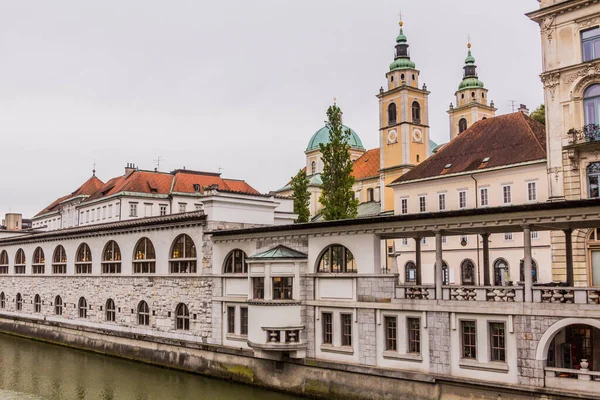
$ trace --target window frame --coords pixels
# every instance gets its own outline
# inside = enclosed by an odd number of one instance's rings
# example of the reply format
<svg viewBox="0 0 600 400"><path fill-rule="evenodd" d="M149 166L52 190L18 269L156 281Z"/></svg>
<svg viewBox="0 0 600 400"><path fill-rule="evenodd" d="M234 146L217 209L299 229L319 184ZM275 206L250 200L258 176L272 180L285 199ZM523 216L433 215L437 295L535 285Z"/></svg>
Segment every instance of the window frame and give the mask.
<svg viewBox="0 0 600 400"><path fill-rule="evenodd" d="M595 52L595 47L594 45L596 41L600 41L600 26L596 26L580 31L580 36L581 54L581 58L582 62L591 62L600 58L600 54L596 55ZM587 43L591 43L591 47L592 57L588 59L586 56L585 46ZM594 36L588 38L584 38L585 33L594 31L596 30L598 34Z"/></svg>
<svg viewBox="0 0 600 400"><path fill-rule="evenodd" d="M384 327L385 331L384 335L385 345L385 351L389 351L398 352L398 317L394 316L386 315L384 318Z"/></svg>
<svg viewBox="0 0 600 400"><path fill-rule="evenodd" d="M87 318L87 314L88 308L87 300L84 297L80 297L78 301L77 310L78 308L78 314L79 318Z"/></svg>
<svg viewBox="0 0 600 400"><path fill-rule="evenodd" d="M38 246L34 251L32 261L32 274L44 274L45 272L45 255L43 250L42 247Z"/></svg>
<svg viewBox="0 0 600 400"><path fill-rule="evenodd" d="M461 359L466 359L477 360L477 320L460 320L460 329L461 351ZM467 332L465 328L470 328ZM468 338L467 342L464 340Z"/></svg>
<svg viewBox="0 0 600 400"><path fill-rule="evenodd" d="M106 302L105 307L105 320L108 322L115 322L116 320L116 306L114 301L112 298L108 298Z"/></svg>
<svg viewBox="0 0 600 400"><path fill-rule="evenodd" d="M143 326L149 326L150 324L150 310L149 306L147 302L143 300L142 300L138 303L137 310L137 321L138 325Z"/></svg>
<svg viewBox="0 0 600 400"><path fill-rule="evenodd" d="M345 246L337 243L329 245L322 250L317 260L316 269L317 273L329 273L350 274L354 274L358 273L358 268L356 260L351 250ZM347 267L350 262L350 268ZM339 252L341 252L341 261L340 256ZM347 260L351 257L350 261Z"/></svg>
<svg viewBox="0 0 600 400"><path fill-rule="evenodd" d="M253 299L262 300L266 299L265 298L265 278L264 276L262 277L252 277L252 287Z"/></svg>
<svg viewBox="0 0 600 400"><path fill-rule="evenodd" d="M506 354L507 350L506 341L506 323L503 321L488 321L488 333L490 354L489 354L491 362L499 362L506 363ZM501 327L501 333L494 334L494 327ZM495 347L495 338L497 338L498 343ZM502 344L499 343L502 341Z"/></svg>
<svg viewBox="0 0 600 400"><path fill-rule="evenodd" d="M479 189L480 193L480 206L483 207L488 207L489 205L489 189L488 187L484 187Z"/></svg>
<svg viewBox="0 0 600 400"><path fill-rule="evenodd" d="M0 274L8 274L9 272L9 258L8 253L6 250L2 250L1 252L0 250Z"/></svg>
<svg viewBox="0 0 600 400"><path fill-rule="evenodd" d="M63 246L59 244L55 248L53 253L52 262L52 274L66 274L67 266L67 255L66 251Z"/></svg>
<svg viewBox="0 0 600 400"><path fill-rule="evenodd" d="M527 196L528 202L535 202L538 200L537 187L537 182L535 181L530 181L528 182L527 183Z"/></svg>
<svg viewBox="0 0 600 400"><path fill-rule="evenodd" d="M446 193L438 193L438 207L439 211L444 211L447 209L446 204Z"/></svg>
<svg viewBox="0 0 600 400"><path fill-rule="evenodd" d="M15 297L15 310L18 311L22 311L23 309L23 297L21 293L17 293Z"/></svg>
<svg viewBox="0 0 600 400"><path fill-rule="evenodd" d="M353 346L352 334L353 330L353 313L340 313L340 323L341 327L340 331L341 335L341 345L351 347Z"/></svg>
<svg viewBox="0 0 600 400"><path fill-rule="evenodd" d="M461 262L461 283L464 285L475 285L476 279L475 280L476 268L475 264L471 259L467 258ZM465 276L466 276L465 272L468 265L472 269L471 278L470 280L465 280Z"/></svg>
<svg viewBox="0 0 600 400"><path fill-rule="evenodd" d="M418 196L419 206L419 212L422 213L427 212L426 196L420 195L422 196Z"/></svg>
<svg viewBox="0 0 600 400"><path fill-rule="evenodd" d="M247 336L248 334L248 323L249 311L248 307L240 307L240 335L243 336Z"/></svg>
<svg viewBox="0 0 600 400"><path fill-rule="evenodd" d="M58 294L55 298L54 305L54 314L58 316L62 316L63 314L64 308L64 304L61 296L59 295Z"/></svg>
<svg viewBox="0 0 600 400"><path fill-rule="evenodd" d="M151 240L146 237L141 237L137 242L134 248L134 253L132 262L133 266L133 274L154 274L156 271L156 251L154 246ZM153 258L148 258L149 255L153 256Z"/></svg>
<svg viewBox="0 0 600 400"><path fill-rule="evenodd" d="M505 205L512 205L512 184L503 184L502 187L502 204Z"/></svg>
<svg viewBox="0 0 600 400"><path fill-rule="evenodd" d="M586 170L586 180L588 188L588 198L600 198L600 162L594 162L587 165ZM589 178L595 177L596 181L596 186L593 188Z"/></svg>
<svg viewBox="0 0 600 400"><path fill-rule="evenodd" d="M235 333L235 329L236 307L234 306L227 306L227 334L231 334L234 335Z"/></svg>
<svg viewBox="0 0 600 400"><path fill-rule="evenodd" d="M42 303L43 303L39 294L36 294L34 297L34 313L41 313L42 309Z"/></svg>
<svg viewBox="0 0 600 400"><path fill-rule="evenodd" d="M24 250L20 247L15 254L14 263L14 270L15 274L25 274L26 272L26 258Z"/></svg>
<svg viewBox="0 0 600 400"><path fill-rule="evenodd" d="M102 274L121 274L122 254L120 248L118 244L115 240L109 240L104 247L102 254L101 264L102 268L101 267Z"/></svg>
<svg viewBox="0 0 600 400"><path fill-rule="evenodd" d="M76 252L75 267L75 274L92 274L92 265L93 259L91 250L89 246L86 242L82 242L78 247Z"/></svg>
<svg viewBox="0 0 600 400"><path fill-rule="evenodd" d="M322 320L322 343L324 344L333 345L333 312L328 311L326 312L322 312L321 316Z"/></svg>
<svg viewBox="0 0 600 400"><path fill-rule="evenodd" d="M403 216L404 215L408 214L408 198L401 198L400 200L401 206L400 212Z"/></svg>
<svg viewBox="0 0 600 400"><path fill-rule="evenodd" d="M465 190L459 190L458 193L458 207L459 209L463 209L467 208L467 191Z"/></svg>
<svg viewBox="0 0 600 400"><path fill-rule="evenodd" d="M414 354L421 354L421 319L418 317L412 317L410 316L406 318L407 342L407 353ZM416 324L416 329L415 326L415 322Z"/></svg>
<svg viewBox="0 0 600 400"><path fill-rule="evenodd" d="M176 306L175 313L175 329L177 330L190 331L190 314L188 306L184 303L180 303Z"/></svg>
<svg viewBox="0 0 600 400"><path fill-rule="evenodd" d="M169 263L169 270L170 274L192 274L197 273L197 249L194 241L188 234L181 234L176 237L171 246L169 256L170 254ZM183 257L179 257L176 253L178 244L180 239L183 240L181 247ZM189 253L188 255L187 242L188 238L191 243L189 247Z"/></svg>
<svg viewBox="0 0 600 400"><path fill-rule="evenodd" d="M272 300L293 300L293 286L294 276L277 276L271 278L272 288ZM276 297L276 293L280 294Z"/></svg>
<svg viewBox="0 0 600 400"><path fill-rule="evenodd" d="M242 250L237 248L230 251L225 258L223 266L223 274L248 274L249 266L247 260L247 254Z"/></svg>

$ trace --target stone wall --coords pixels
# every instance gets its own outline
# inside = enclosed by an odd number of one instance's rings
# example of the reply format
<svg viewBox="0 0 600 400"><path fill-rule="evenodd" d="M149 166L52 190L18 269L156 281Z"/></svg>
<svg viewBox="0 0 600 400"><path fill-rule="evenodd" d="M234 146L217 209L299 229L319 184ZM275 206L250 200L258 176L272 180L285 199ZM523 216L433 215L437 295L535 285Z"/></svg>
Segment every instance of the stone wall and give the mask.
<svg viewBox="0 0 600 400"><path fill-rule="evenodd" d="M427 322L429 337L429 349L430 369L432 373L450 375L450 315L446 312L427 312Z"/></svg>
<svg viewBox="0 0 600 400"><path fill-rule="evenodd" d="M395 287L398 280L398 276L394 274L390 274L389 276L377 277L365 277L357 276L357 294L359 302L376 302L391 303L393 298L395 297Z"/></svg>
<svg viewBox="0 0 600 400"><path fill-rule="evenodd" d="M196 336L201 342L208 342L212 335L212 280L211 276L189 277L84 277L80 276L58 277L53 276L35 277L22 276L18 277L0 276L0 290L6 297L5 309L0 311L6 311L37 316L45 316L61 320L70 320L84 324L100 324L110 329L121 328L131 328ZM190 331L175 330L175 309L180 302L186 304L190 314ZM137 308L142 299L148 304L150 311L150 326L138 326ZM115 302L116 313L114 322L107 322L106 317L106 303L109 298ZM88 304L87 319L79 318L78 301L83 296ZM63 311L62 316L55 315L55 296L61 296L63 303ZM36 294L40 295L42 302L41 313L34 313L34 298ZM16 311L16 296L19 292L23 298L23 311Z"/></svg>
<svg viewBox="0 0 600 400"><path fill-rule="evenodd" d="M359 330L358 334L359 352L359 363L363 365L377 365L377 346L375 310L369 309L358 309L358 322Z"/></svg>

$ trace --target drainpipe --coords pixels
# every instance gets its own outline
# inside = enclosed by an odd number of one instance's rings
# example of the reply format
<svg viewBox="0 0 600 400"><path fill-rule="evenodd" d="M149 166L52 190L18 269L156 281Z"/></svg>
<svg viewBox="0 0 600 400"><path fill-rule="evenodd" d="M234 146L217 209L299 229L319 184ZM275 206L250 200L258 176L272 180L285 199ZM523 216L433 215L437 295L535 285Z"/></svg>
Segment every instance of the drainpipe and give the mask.
<svg viewBox="0 0 600 400"><path fill-rule="evenodd" d="M476 241L477 247L477 280L479 286L481 284L480 275L480 253L479 234ZM478 208L478 182L476 178L475 179L474 174L470 174L471 178L474 180L475 184L475 194L476 208Z"/></svg>

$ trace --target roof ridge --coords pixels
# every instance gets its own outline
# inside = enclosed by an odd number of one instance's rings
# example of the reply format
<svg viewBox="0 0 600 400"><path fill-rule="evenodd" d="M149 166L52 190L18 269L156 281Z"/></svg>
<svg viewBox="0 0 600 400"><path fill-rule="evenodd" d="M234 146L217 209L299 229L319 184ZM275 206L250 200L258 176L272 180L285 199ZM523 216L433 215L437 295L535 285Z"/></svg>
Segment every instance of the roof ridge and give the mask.
<svg viewBox="0 0 600 400"><path fill-rule="evenodd" d="M527 126L529 132L533 137L535 141L546 154L548 152L547 151L546 147L541 144L531 125L530 121L534 121L540 123L529 116L525 115L525 113L518 111L519 114L521 114ZM542 125L541 122L540 125ZM544 128L545 130L545 125Z"/></svg>

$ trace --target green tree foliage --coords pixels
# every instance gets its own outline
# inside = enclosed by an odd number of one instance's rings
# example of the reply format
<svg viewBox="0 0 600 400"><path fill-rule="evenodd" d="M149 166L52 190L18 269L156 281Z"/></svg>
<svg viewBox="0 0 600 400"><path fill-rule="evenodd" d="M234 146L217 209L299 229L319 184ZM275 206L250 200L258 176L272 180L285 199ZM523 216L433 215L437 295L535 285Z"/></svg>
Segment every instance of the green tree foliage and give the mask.
<svg viewBox="0 0 600 400"><path fill-rule="evenodd" d="M353 164L350 155L350 147L349 142L350 130L344 131L341 121L341 109L335 104L327 109L328 120L326 124L330 133L328 144L320 144L324 169L321 175L322 181L322 193L319 200L323 208L322 214L325 220L334 220L356 218L358 214L358 200L354 199L352 187L355 181L352 175Z"/></svg>
<svg viewBox="0 0 600 400"><path fill-rule="evenodd" d="M310 204L310 195L308 189L309 181L305 170L301 169L292 179L290 185L293 190L294 204L294 213L298 214L297 223L304 223L309 221L310 217L309 202Z"/></svg>
<svg viewBox="0 0 600 400"><path fill-rule="evenodd" d="M531 113L531 118L539 122L544 125L545 125L545 106L546 105L542 104L536 110Z"/></svg>

